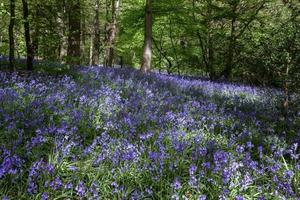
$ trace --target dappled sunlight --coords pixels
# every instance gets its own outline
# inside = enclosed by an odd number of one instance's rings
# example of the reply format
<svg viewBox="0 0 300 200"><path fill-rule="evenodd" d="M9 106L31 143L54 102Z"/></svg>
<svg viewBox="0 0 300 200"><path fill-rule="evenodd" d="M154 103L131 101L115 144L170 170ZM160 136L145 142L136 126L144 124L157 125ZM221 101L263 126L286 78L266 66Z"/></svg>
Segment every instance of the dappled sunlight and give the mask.
<svg viewBox="0 0 300 200"><path fill-rule="evenodd" d="M288 140L281 132L279 111L277 106L281 93L278 89L258 88L234 84L217 83L203 80L193 80L155 73L141 75L138 71L130 69L116 69L100 67L83 67L78 69L76 77L43 75L33 73L28 77L21 77L15 74L0 73L0 98L1 102L0 117L0 153L0 193L10 197L22 195L27 198L39 198L43 195L51 199L60 196L63 192L63 198L91 198L96 199L129 198L156 198L161 199L176 195L213 199L218 198L234 198L237 194L246 197L249 193L267 197L295 198L299 196L299 149L296 142L299 116L293 116L289 134L295 135Z"/></svg>

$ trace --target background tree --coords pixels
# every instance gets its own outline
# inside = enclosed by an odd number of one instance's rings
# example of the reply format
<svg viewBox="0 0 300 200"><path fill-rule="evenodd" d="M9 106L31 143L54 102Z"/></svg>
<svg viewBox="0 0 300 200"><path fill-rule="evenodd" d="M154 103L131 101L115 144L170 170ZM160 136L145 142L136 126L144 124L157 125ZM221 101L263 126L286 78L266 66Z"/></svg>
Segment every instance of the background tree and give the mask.
<svg viewBox="0 0 300 200"><path fill-rule="evenodd" d="M95 0L95 9L94 26L94 30L91 41L92 41L92 54L91 52L92 57L91 61L91 65L97 65L99 64L100 48L100 29L99 14L100 4L100 0Z"/></svg>
<svg viewBox="0 0 300 200"><path fill-rule="evenodd" d="M73 1L68 1L67 5L68 21L68 47L67 51L68 61L69 64L74 64L79 65L80 63L80 57L81 53L80 49L81 39L81 13L80 0L71 0Z"/></svg>
<svg viewBox="0 0 300 200"><path fill-rule="evenodd" d="M106 48L105 55L105 66L111 67L113 66L114 52L114 47L116 39L117 33L117 18L119 11L120 1L118 0L112 0L111 18L111 22L109 24L108 31L108 35Z"/></svg>
<svg viewBox="0 0 300 200"><path fill-rule="evenodd" d="M27 69L29 70L33 70L33 66L34 52L33 46L31 41L30 30L29 12L28 4L27 0L22 0L23 11L24 25L24 33L26 46L27 58Z"/></svg>
<svg viewBox="0 0 300 200"><path fill-rule="evenodd" d="M172 74L186 74L196 76L203 76L213 80L221 78L239 82L244 82L257 85L265 85L279 87L289 93L296 91L299 84L299 6L299 2L295 0L227 0L223 1L215 0L172 0L168 1L158 0L154 2L150 1L133 0L123 1L120 7L120 0L49 0L15 1L15 18L11 9L11 1L7 0L0 4L1 19L0 50L1 55L12 55L12 41L18 44L13 47L16 58L28 57L29 61L33 59L72 64L93 65L102 64L108 66L119 64L139 68L146 72L150 69ZM19 68L24 66L18 58L15 65ZM24 17L23 1L27 7L28 11ZM9 62L0 65L9 67Z"/></svg>
<svg viewBox="0 0 300 200"><path fill-rule="evenodd" d="M144 44L143 53L141 61L141 69L139 69L143 72L146 72L150 70L151 68L152 50L152 0L146 0L145 15L145 19L144 40Z"/></svg>
<svg viewBox="0 0 300 200"><path fill-rule="evenodd" d="M10 16L9 33L9 66L11 71L15 71L15 48L14 35L15 17L15 0L11 0L10 3Z"/></svg>

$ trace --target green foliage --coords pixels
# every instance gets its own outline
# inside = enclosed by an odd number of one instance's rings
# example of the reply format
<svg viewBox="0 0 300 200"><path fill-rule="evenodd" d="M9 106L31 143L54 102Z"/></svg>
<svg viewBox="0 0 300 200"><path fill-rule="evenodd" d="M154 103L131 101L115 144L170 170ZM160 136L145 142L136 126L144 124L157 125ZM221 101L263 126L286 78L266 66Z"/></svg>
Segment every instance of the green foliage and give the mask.
<svg viewBox="0 0 300 200"><path fill-rule="evenodd" d="M295 0L286 1L276 0L253 0L249 1L241 0L236 1L228 0L224 1L212 0L173 0L167 1L159 0L153 2L153 69L170 73L186 74L207 76L213 79L223 78L225 68L230 68L229 74L232 80L259 85L267 85L283 88L286 82L290 91L296 91L299 87L300 39L299 32L300 28L299 3ZM80 11L76 14L80 16L81 24L81 58L71 58L67 56L69 29L69 23L68 19L71 7L64 1L50 0L35 0L29 2L30 19L32 41L35 46L35 59L63 62L74 60L79 61L83 65L91 64L91 56L95 11L95 0L80 0ZM131 0L121 2L120 9L117 18L117 40L114 45L114 63L139 68L140 66L142 49L143 45L145 4L145 0ZM111 20L111 1L100 0L99 14L100 32L100 63L103 63L104 57ZM17 0L16 11L16 25L15 30L16 56L21 59L26 56L21 2ZM8 41L9 7L9 2L5 1L0 4L1 19L0 50L0 55L8 55L9 46ZM289 67L289 74L285 72Z"/></svg>

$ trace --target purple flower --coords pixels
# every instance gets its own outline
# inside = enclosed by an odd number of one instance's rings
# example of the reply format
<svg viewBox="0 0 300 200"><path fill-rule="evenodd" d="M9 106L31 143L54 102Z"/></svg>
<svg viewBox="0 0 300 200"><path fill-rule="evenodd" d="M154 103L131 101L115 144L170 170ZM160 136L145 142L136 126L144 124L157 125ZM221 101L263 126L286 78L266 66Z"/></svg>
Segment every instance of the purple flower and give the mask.
<svg viewBox="0 0 300 200"><path fill-rule="evenodd" d="M197 200L206 200L207 199L206 195L200 195Z"/></svg>
<svg viewBox="0 0 300 200"><path fill-rule="evenodd" d="M228 153L227 153L223 151L218 151L214 153L214 159L215 167L215 171L217 171L222 168L226 163L227 165L228 157Z"/></svg>
<svg viewBox="0 0 300 200"><path fill-rule="evenodd" d="M86 191L85 187L84 182L80 181L76 187L75 188L76 194L80 197L84 197L86 195Z"/></svg>
<svg viewBox="0 0 300 200"><path fill-rule="evenodd" d="M246 189L247 187L253 183L253 180L250 174L248 173L247 172L241 182L241 185L242 189Z"/></svg>
<svg viewBox="0 0 300 200"><path fill-rule="evenodd" d="M44 184L44 187L47 188L49 187L49 181L47 179Z"/></svg>
<svg viewBox="0 0 300 200"><path fill-rule="evenodd" d="M148 195L152 195L153 193L153 192L150 188L146 188L145 191Z"/></svg>
<svg viewBox="0 0 300 200"><path fill-rule="evenodd" d="M229 181L231 177L231 173L232 174L230 170L228 169L224 169L223 173L222 174L222 180L224 184L227 184Z"/></svg>
<svg viewBox="0 0 300 200"><path fill-rule="evenodd" d="M290 154L292 159L294 160L298 160L300 156L300 154L297 154L298 143L293 143L295 144L291 145L290 149L288 151Z"/></svg>
<svg viewBox="0 0 300 200"><path fill-rule="evenodd" d="M196 188L197 186L197 180L195 176L191 176L188 182L191 187Z"/></svg>
<svg viewBox="0 0 300 200"><path fill-rule="evenodd" d="M49 197L48 193L44 192L41 196L41 200L48 200L49 198Z"/></svg>
<svg viewBox="0 0 300 200"><path fill-rule="evenodd" d="M227 196L231 193L230 192L227 188L223 188L223 192L222 190L223 196Z"/></svg>
<svg viewBox="0 0 300 200"><path fill-rule="evenodd" d="M175 193L175 195L174 193L171 197L171 200L179 200L180 199L179 195Z"/></svg>
<svg viewBox="0 0 300 200"><path fill-rule="evenodd" d="M247 148L252 149L254 146L251 141L248 141L246 144Z"/></svg>
<svg viewBox="0 0 300 200"><path fill-rule="evenodd" d="M62 183L61 179L58 177L57 177L50 183L50 187L51 187L55 190L57 190L61 188L63 184Z"/></svg>
<svg viewBox="0 0 300 200"><path fill-rule="evenodd" d="M263 155L263 147L261 146L258 147L259 155L260 159L262 159Z"/></svg>
<svg viewBox="0 0 300 200"><path fill-rule="evenodd" d="M180 181L178 177L176 177L172 185L172 187L176 190L178 190L182 188L181 182Z"/></svg>
<svg viewBox="0 0 300 200"><path fill-rule="evenodd" d="M211 166L210 162L204 162L203 164L202 162L202 167L206 169L210 169L211 167Z"/></svg>
<svg viewBox="0 0 300 200"><path fill-rule="evenodd" d="M189 168L189 172L190 176L194 175L194 174L197 170L197 166L193 164L191 164Z"/></svg>
<svg viewBox="0 0 300 200"><path fill-rule="evenodd" d="M77 167L75 166L70 166L67 168L71 171L77 171Z"/></svg>
<svg viewBox="0 0 300 200"><path fill-rule="evenodd" d="M236 148L236 152L240 154L244 152L244 150L245 150L243 146L238 145Z"/></svg>
<svg viewBox="0 0 300 200"><path fill-rule="evenodd" d="M9 200L9 198L8 197L4 195L3 197L2 195L2 200Z"/></svg>
<svg viewBox="0 0 300 200"><path fill-rule="evenodd" d="M200 148L199 150L199 154L202 156L206 156L207 152L207 149L205 148Z"/></svg>
<svg viewBox="0 0 300 200"><path fill-rule="evenodd" d="M11 156L9 151L8 153L7 151L8 155L5 156L1 164L0 165L0 179L7 174L14 175L20 172L21 172L21 168L23 163L23 161L19 156L15 155Z"/></svg>
<svg viewBox="0 0 300 200"><path fill-rule="evenodd" d="M46 142L46 138L42 135L38 135L36 136L30 139L32 140L26 144L28 145L26 145L28 150L30 150L34 147L38 146Z"/></svg>
<svg viewBox="0 0 300 200"><path fill-rule="evenodd" d="M29 179L29 182L27 186L27 191L30 195L34 194L38 192L38 187L36 183L32 180Z"/></svg>
<svg viewBox="0 0 300 200"><path fill-rule="evenodd" d="M241 196L239 195L235 197L235 200L243 200L245 199Z"/></svg>
<svg viewBox="0 0 300 200"><path fill-rule="evenodd" d="M117 188L119 186L116 182L112 182L111 185L113 188Z"/></svg>
<svg viewBox="0 0 300 200"><path fill-rule="evenodd" d="M97 183L95 181L93 182L92 183L89 190L90 192L94 198L98 198L99 197L98 188L99 187Z"/></svg>
<svg viewBox="0 0 300 200"><path fill-rule="evenodd" d="M40 174L40 173L44 174L48 174L47 173L52 175L53 173L54 175L54 167L50 164L47 163L42 160L40 160L38 161L33 163L29 171L29 177L33 178L37 178Z"/></svg>
<svg viewBox="0 0 300 200"><path fill-rule="evenodd" d="M67 182L69 183L65 184L64 189L70 190L68 189L73 189L73 185L72 182Z"/></svg>
<svg viewBox="0 0 300 200"><path fill-rule="evenodd" d="M149 159L152 160L158 160L160 158L160 154L156 152L150 151L148 154Z"/></svg>

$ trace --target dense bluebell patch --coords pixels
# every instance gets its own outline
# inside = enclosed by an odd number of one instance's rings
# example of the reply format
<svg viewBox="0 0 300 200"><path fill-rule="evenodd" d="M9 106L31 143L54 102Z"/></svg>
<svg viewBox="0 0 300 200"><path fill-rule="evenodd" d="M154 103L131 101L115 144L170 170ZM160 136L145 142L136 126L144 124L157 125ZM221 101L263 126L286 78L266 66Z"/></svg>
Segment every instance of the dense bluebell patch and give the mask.
<svg viewBox="0 0 300 200"><path fill-rule="evenodd" d="M190 80L185 78L154 73L145 75L131 69L111 69L99 67L79 68L76 77L56 76L34 73L24 76L0 72L0 193L3 199L52 199L56 198L107 199L274 199L296 199L300 197L300 175L299 147L300 128L299 111L296 106L288 119L282 120L280 106L283 94L280 90L269 88L256 88L243 85L211 82L207 80Z"/></svg>

